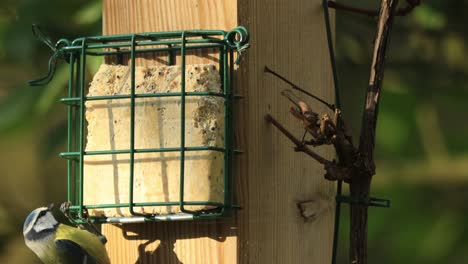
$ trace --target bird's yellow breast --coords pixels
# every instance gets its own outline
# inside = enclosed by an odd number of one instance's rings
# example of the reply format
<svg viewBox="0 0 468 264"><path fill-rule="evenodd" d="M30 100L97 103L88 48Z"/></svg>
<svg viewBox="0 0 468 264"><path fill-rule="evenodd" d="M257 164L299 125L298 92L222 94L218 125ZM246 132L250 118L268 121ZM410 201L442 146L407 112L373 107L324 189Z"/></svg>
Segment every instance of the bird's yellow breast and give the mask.
<svg viewBox="0 0 468 264"><path fill-rule="evenodd" d="M77 244L87 252L87 253L95 258L98 264L109 264L110 261L105 248L100 239L95 235L87 231L72 227L61 223L57 229L56 235L56 239L65 239L70 240Z"/></svg>

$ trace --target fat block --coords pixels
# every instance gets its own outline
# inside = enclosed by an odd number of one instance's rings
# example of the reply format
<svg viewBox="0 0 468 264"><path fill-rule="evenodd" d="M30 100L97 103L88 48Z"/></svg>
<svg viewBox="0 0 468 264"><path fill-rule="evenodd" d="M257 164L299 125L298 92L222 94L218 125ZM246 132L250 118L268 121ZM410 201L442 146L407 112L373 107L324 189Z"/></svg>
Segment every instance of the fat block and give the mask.
<svg viewBox="0 0 468 264"><path fill-rule="evenodd" d="M185 120L181 120L181 97L135 98L135 111L134 146L136 150L155 148L179 148L181 143L181 122L185 124L185 147L210 146L224 147L224 98L215 96L186 96ZM180 151L144 153L134 153L134 203L159 202L180 202ZM84 155L84 205L115 204L129 204L130 183L130 153L105 155ZM131 116L130 99L87 100L85 114L87 127L85 151L108 150L130 150ZM224 152L205 151L185 151L184 201L223 202L224 187ZM170 93L181 91L181 66L137 66L135 70L135 94ZM110 65L102 64L93 78L87 96L127 95L131 94L130 67L121 65ZM219 73L215 65L209 64L186 65L185 73L186 83L185 92L222 92ZM164 215L180 213L179 205L172 206L134 206L135 212ZM112 217L131 216L128 207L96 209L90 210L90 215ZM209 206L187 206L187 210L198 210L209 209Z"/></svg>

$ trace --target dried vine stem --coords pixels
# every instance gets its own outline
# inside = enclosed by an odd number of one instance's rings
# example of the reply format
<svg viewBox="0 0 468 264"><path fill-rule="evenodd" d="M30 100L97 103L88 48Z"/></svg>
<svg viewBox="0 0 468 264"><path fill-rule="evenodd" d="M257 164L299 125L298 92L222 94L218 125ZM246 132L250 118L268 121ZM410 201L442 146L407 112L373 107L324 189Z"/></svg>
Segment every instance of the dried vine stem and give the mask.
<svg viewBox="0 0 468 264"><path fill-rule="evenodd" d="M313 158L323 165L326 172L325 178L329 180L342 180L350 184L351 197L356 201L368 201L372 177L375 173L374 151L375 145L375 136L378 111L384 73L385 57L393 21L396 14L398 0L381 0L377 31L374 42L374 47L370 73L369 85L367 89L364 110L362 118L362 125L358 149L354 147L351 138L347 133L344 122L341 117L341 111L318 97L306 92L290 81L268 68L264 70L289 84L294 89L310 96L314 99L326 105L334 111L334 119L330 118L326 113L321 116L312 110L308 104L294 95L291 91L287 90L282 92L295 106L290 110L294 117L301 121L307 132L313 139L307 140L300 140L293 136L289 131L270 115L266 115L266 120L277 128L296 145L296 151L302 151ZM367 264L367 240L368 204L362 203L351 203L350 257L350 264ZM327 160L306 146L309 145L316 146L333 144L336 151L339 162ZM419 4L419 0L407 0L408 4L415 3ZM405 13L408 8L403 8L398 12Z"/></svg>
<svg viewBox="0 0 468 264"><path fill-rule="evenodd" d="M369 85L367 90L364 109L358 150L362 158L362 162L359 168L359 173L353 176L350 186L351 196L360 199L368 199L370 191L371 179L375 172L375 163L374 159L375 139L376 128L380 98L384 74L385 57L392 27L396 8L399 0L382 0L374 45L373 57L371 65ZM368 209L366 205L356 204L351 204L350 258L351 263L360 264L367 264L367 251Z"/></svg>

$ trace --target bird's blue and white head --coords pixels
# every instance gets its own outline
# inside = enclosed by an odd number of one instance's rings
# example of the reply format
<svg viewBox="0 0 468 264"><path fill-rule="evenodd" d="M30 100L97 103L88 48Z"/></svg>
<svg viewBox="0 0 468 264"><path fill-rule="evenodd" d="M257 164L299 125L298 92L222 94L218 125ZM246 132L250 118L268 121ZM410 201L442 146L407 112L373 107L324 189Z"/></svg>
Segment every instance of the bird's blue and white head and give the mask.
<svg viewBox="0 0 468 264"><path fill-rule="evenodd" d="M23 234L26 242L33 240L37 240L46 237L54 232L58 225L59 224L54 217L51 212L52 205L48 207L41 207L34 210L29 214L24 223L23 228Z"/></svg>
<svg viewBox="0 0 468 264"><path fill-rule="evenodd" d="M51 211L52 206L38 208L32 211L25 220L23 228L23 232L26 245L39 257L44 264L71 263L83 263L110 264L109 258L102 242L96 235L84 230L58 223Z"/></svg>

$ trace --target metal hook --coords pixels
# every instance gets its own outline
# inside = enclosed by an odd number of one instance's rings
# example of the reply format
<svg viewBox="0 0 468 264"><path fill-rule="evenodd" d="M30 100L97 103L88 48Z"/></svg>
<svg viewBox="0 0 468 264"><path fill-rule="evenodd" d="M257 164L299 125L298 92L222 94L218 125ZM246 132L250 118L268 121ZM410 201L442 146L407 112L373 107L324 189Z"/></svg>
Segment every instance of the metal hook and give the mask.
<svg viewBox="0 0 468 264"><path fill-rule="evenodd" d="M237 57L235 63L235 64L239 64L243 51L244 51L250 47L249 38L250 38L248 30L245 27L239 26L230 31L226 34L225 38L227 45L233 49L235 48L237 51Z"/></svg>
<svg viewBox="0 0 468 264"><path fill-rule="evenodd" d="M50 39L41 29L39 25L33 24L32 27L32 32L35 37L46 45L54 52L50 58L48 64L48 70L47 74L43 77L33 80L26 82L31 86L41 86L49 83L51 80L55 72L58 58L64 59L65 61L69 62L64 53L61 47L65 47L70 44L68 40L64 39L60 40L54 45Z"/></svg>
<svg viewBox="0 0 468 264"><path fill-rule="evenodd" d="M38 24L33 24L32 27L32 32L35 37L40 41L47 45L51 50L55 52L56 50L56 48L52 41L50 39L43 31Z"/></svg>
<svg viewBox="0 0 468 264"><path fill-rule="evenodd" d="M58 55L56 51L50 58L48 64L48 70L47 74L43 77L33 80L28 81L27 83L31 86L41 86L49 83L54 75L57 62L57 59Z"/></svg>

